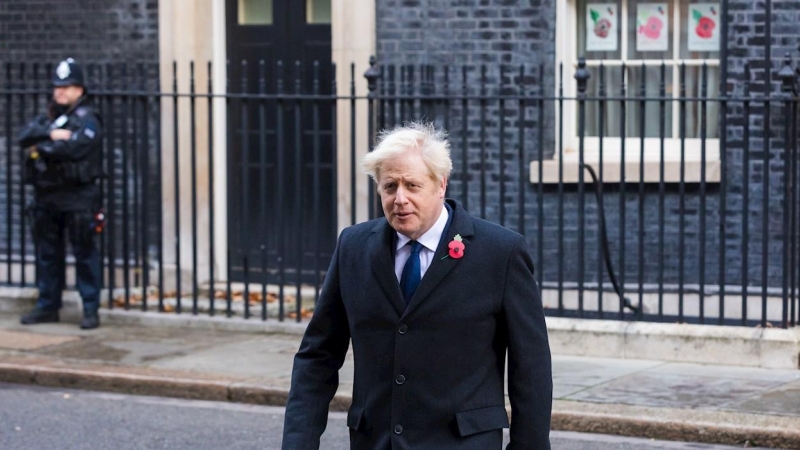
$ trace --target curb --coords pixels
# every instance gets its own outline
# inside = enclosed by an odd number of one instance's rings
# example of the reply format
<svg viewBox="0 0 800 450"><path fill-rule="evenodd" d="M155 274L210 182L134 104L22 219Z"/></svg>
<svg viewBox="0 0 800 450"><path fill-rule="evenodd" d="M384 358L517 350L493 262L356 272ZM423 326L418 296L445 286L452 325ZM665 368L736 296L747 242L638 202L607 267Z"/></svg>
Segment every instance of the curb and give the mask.
<svg viewBox="0 0 800 450"><path fill-rule="evenodd" d="M237 381L219 381L159 376L154 376L63 368L33 365L0 363L0 382L97 391L198 400L243 403L270 406L285 406L289 392L288 388L272 387ZM347 411L351 402L351 395L337 394L331 404L331 411Z"/></svg>
<svg viewBox="0 0 800 450"><path fill-rule="evenodd" d="M553 409L551 430L607 434L660 440L693 442L709 444L751 447L763 447L781 449L800 449L800 431L777 428L759 428L726 424L638 418L615 414L563 412Z"/></svg>
<svg viewBox="0 0 800 450"><path fill-rule="evenodd" d="M760 416L754 419L754 415L713 412L690 411L688 419L686 410L663 408L651 417L645 412L648 408L620 405L593 404L589 407L579 402L555 401L553 409L551 430L609 434L675 441L687 441L714 444L756 446L786 449L800 449L800 427L796 426L800 419L789 418L786 427L773 426L783 418L773 416ZM238 381L220 381L145 375L51 367L32 364L18 364L0 363L0 382L122 393L136 395L157 396L198 400L231 402L271 406L285 406L289 392L287 388L273 387ZM331 402L330 411L347 411L352 401L351 395L337 394ZM757 421L768 422L765 426L752 426ZM751 424L743 426L736 421Z"/></svg>

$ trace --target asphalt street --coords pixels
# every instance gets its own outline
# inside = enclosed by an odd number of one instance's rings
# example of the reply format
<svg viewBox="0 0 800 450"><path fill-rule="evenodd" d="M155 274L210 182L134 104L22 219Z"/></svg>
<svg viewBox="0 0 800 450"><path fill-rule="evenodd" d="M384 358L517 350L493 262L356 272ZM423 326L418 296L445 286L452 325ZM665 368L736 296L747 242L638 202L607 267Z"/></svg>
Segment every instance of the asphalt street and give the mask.
<svg viewBox="0 0 800 450"><path fill-rule="evenodd" d="M195 450L218 449L253 449L268 450L280 448L284 408L115 394L0 383L0 450L43 450L47 449L92 450L190 449ZM592 434L552 432L553 450L690 450L732 450L733 447L715 446L692 443L665 442ZM328 430L323 436L321 448L327 450L344 450L349 448L345 413L330 413Z"/></svg>

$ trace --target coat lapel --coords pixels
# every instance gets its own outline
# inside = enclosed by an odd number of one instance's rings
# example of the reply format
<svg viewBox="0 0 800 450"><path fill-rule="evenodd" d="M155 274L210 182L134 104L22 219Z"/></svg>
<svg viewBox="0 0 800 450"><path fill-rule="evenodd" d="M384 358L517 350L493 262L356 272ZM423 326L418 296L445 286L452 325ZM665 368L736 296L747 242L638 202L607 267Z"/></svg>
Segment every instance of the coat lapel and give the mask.
<svg viewBox="0 0 800 450"><path fill-rule="evenodd" d="M443 233L431 264L422 279L404 314L406 315L422 302L440 283L451 270L461 261L450 257L442 259L449 252L448 245L456 234L460 234L464 240L466 248L463 257L469 257L469 238L474 235L474 228L470 217L462 207L452 200L448 200L452 210L453 218L448 228Z"/></svg>
<svg viewBox="0 0 800 450"><path fill-rule="evenodd" d="M389 225L387 221L383 220L378 224L375 227L367 245L367 249L370 259L373 272L379 284L397 312L398 316L402 315L406 307L394 269L394 241L393 237L395 232Z"/></svg>

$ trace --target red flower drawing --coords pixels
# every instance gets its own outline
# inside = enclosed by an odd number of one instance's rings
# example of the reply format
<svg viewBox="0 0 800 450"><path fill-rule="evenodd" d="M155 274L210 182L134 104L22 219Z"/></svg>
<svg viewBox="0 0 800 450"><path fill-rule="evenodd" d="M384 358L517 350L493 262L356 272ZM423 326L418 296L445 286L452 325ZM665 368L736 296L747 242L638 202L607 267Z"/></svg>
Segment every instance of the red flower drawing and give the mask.
<svg viewBox="0 0 800 450"><path fill-rule="evenodd" d="M605 38L607 37L612 26L611 22L607 19L601 19L595 23L594 31L595 35L601 38Z"/></svg>
<svg viewBox="0 0 800 450"><path fill-rule="evenodd" d="M651 16L645 25L639 27L639 33L643 34L651 39L658 39L660 35L661 31L663 27L663 22L658 18L654 16Z"/></svg>
<svg viewBox="0 0 800 450"><path fill-rule="evenodd" d="M706 16L702 16L698 18L698 22L697 26L695 30L696 34L701 38L705 39L709 39L712 37L713 31L716 25L714 20Z"/></svg>
<svg viewBox="0 0 800 450"><path fill-rule="evenodd" d="M454 238L448 245L449 251L448 255L453 258L456 259L463 257L464 253L465 246L460 235L456 234Z"/></svg>

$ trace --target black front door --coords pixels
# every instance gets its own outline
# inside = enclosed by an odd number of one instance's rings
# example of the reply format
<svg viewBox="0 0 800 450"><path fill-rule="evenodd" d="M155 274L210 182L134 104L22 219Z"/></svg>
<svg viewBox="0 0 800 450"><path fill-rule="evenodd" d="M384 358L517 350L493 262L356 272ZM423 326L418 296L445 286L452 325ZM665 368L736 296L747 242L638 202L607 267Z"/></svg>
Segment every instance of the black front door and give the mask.
<svg viewBox="0 0 800 450"><path fill-rule="evenodd" d="M330 0L227 0L228 91L230 95L228 102L228 224L232 279L238 281L264 281L272 283L318 282L329 260L336 239L336 157L332 125L335 103L329 96L332 92Z"/></svg>

